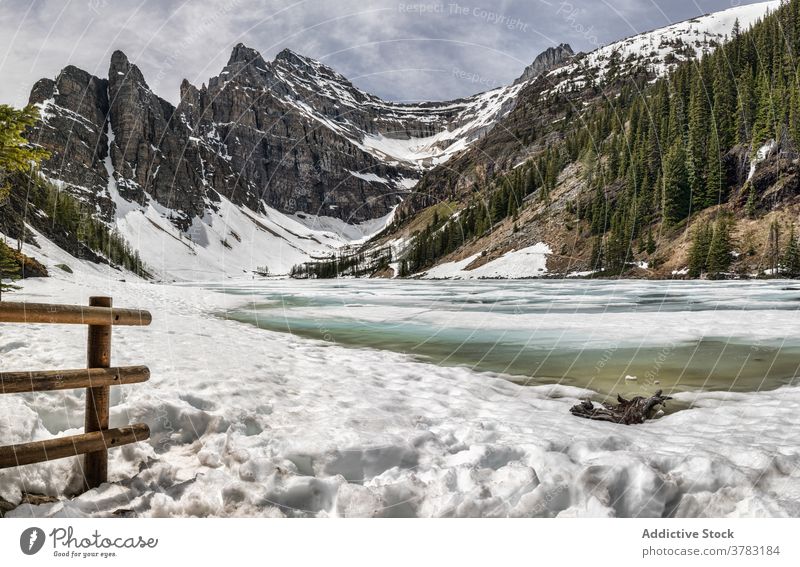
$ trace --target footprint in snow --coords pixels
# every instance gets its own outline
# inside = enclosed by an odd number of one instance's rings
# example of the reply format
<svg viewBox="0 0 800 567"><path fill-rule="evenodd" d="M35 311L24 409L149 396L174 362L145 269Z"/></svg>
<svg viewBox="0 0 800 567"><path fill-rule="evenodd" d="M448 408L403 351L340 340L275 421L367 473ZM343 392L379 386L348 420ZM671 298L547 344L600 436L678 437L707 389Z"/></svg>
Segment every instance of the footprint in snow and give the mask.
<svg viewBox="0 0 800 567"><path fill-rule="evenodd" d="M28 346L28 343L21 341L14 341L4 344L0 344L0 353L7 353L19 348L23 348Z"/></svg>

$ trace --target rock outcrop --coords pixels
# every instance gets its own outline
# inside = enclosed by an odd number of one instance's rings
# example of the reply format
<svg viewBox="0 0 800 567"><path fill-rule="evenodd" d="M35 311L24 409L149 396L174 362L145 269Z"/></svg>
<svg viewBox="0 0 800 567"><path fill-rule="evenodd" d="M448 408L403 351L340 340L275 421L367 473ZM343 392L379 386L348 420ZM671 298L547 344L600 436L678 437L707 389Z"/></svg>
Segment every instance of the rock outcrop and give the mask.
<svg viewBox="0 0 800 567"><path fill-rule="evenodd" d="M523 73L517 80L515 84L532 80L546 72L562 64L571 59L575 55L569 44L562 43L555 47L550 47L536 57L531 65L526 68Z"/></svg>

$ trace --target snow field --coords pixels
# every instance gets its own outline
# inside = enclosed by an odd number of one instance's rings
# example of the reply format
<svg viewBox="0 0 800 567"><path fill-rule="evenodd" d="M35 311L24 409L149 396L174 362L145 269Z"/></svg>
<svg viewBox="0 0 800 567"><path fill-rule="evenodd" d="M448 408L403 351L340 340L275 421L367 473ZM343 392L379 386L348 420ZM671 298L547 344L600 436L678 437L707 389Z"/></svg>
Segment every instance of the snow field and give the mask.
<svg viewBox="0 0 800 567"><path fill-rule="evenodd" d="M185 281L218 280L233 277L250 277L251 272L266 266L272 275L287 275L293 266L332 255L340 248L367 240L373 234L383 229L391 220L392 214L357 225L350 225L336 218L306 215L287 215L269 207L265 213L258 213L235 205L222 196L216 212L207 212L203 218L195 217L187 234L181 233L168 219L169 211L151 201L146 207L131 204L117 195L117 214L116 225L123 237L139 252L145 264L159 279Z"/></svg>
<svg viewBox="0 0 800 567"><path fill-rule="evenodd" d="M120 508L147 516L747 516L800 515L800 450L795 439L800 423L800 387L748 394L706 393L680 395L682 401L694 401L696 407L635 427L590 422L569 416L568 408L589 391L564 386L520 387L495 374L430 365L390 352L351 348L265 331L214 315L249 301L247 294L223 295L198 287L176 287L134 281L120 282L118 273L73 259L44 242L41 257L50 265L66 261L76 272L72 275L53 268L53 278L26 281L16 300L86 303L89 295L108 293L117 305L151 309L155 320L149 328L117 328L113 341L113 364L149 364L152 381L113 390L112 426L144 420L152 429L151 441L110 451L110 483L74 499L35 507L21 506L10 515L62 516L109 515ZM0 397L0 444L77 433L82 425L82 391ZM0 370L81 367L84 363L85 329L38 325L5 325L0 328ZM18 503L22 491L57 494L75 489L81 483L76 458L0 471L0 497Z"/></svg>
<svg viewBox="0 0 800 567"><path fill-rule="evenodd" d="M508 252L501 256L483 265L467 271L466 267L478 258L478 254L457 262L448 262L437 265L424 273L423 278L428 279L489 279L493 278L516 279L540 277L547 274L546 259L552 252L548 245L540 242L532 246Z"/></svg>

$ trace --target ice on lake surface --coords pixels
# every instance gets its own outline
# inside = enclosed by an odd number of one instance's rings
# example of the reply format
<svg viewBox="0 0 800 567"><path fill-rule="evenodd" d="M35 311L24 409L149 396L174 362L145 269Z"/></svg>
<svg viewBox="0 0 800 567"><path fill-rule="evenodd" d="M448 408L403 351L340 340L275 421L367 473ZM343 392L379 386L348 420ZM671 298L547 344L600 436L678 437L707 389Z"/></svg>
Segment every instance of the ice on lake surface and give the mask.
<svg viewBox="0 0 800 567"><path fill-rule="evenodd" d="M149 441L109 451L109 484L75 498L13 509L11 516L110 516L122 508L143 516L693 516L800 516L800 390L793 381L796 360L797 285L783 282L377 281L247 281L179 286L120 280L106 268L69 257L41 237L49 268L68 261L76 273L53 269L53 277L26 279L15 300L85 304L89 295L109 294L117 305L149 309L154 315L152 326L114 330L114 365L148 364L150 381L112 390L111 426L143 422L152 430ZM0 444L4 445L79 433L82 429L83 390L0 397ZM0 372L85 365L85 328L19 324L0 328ZM665 416L636 426L592 422L569 415L569 408L585 396L669 389L678 384ZM24 491L59 496L74 492L82 483L81 460L72 458L0 471L0 499L18 505Z"/></svg>
<svg viewBox="0 0 800 567"><path fill-rule="evenodd" d="M404 353L442 365L461 365L480 370L503 373L519 383L538 384L558 383L592 389L603 394L639 395L662 387L667 392L707 390L758 391L792 383L800 368L800 337L796 326L800 297L800 283L784 281L728 282L552 280L452 282L446 281L319 280L313 281L278 280L215 286L219 290L248 296L247 305L227 313L228 317L272 330L348 346L374 348Z"/></svg>

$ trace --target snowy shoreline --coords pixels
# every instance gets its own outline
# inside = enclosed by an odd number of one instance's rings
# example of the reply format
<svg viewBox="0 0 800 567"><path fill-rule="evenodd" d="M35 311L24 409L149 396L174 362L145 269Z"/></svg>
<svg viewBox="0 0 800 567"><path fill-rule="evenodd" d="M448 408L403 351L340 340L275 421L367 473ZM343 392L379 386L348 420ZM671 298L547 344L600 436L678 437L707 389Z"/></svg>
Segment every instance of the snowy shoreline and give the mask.
<svg viewBox="0 0 800 567"><path fill-rule="evenodd" d="M152 381L114 389L111 426L141 421L152 427L151 441L110 451L110 482L75 499L15 509L9 516L63 516L110 515L120 509L151 516L800 516L800 450L795 440L800 427L800 387L753 393L712 392L678 395L694 407L636 427L590 422L569 416L568 408L590 391L564 386L519 387L501 375L417 362L401 354L342 346L264 330L212 315L248 301L248 295L226 295L198 287L119 281L120 273L77 260L43 242L43 258L54 276L26 281L14 300L85 304L90 295L110 294L118 306L151 309L155 320L150 328L120 328L114 333L113 364L149 364ZM80 432L82 425L83 392L68 391L0 398L0 445ZM85 329L39 325L7 325L0 335L0 370L81 367L84 363ZM80 482L76 459L0 471L0 498L17 504L23 491L56 495L76 489ZM53 267L62 262L72 266L72 275Z"/></svg>

